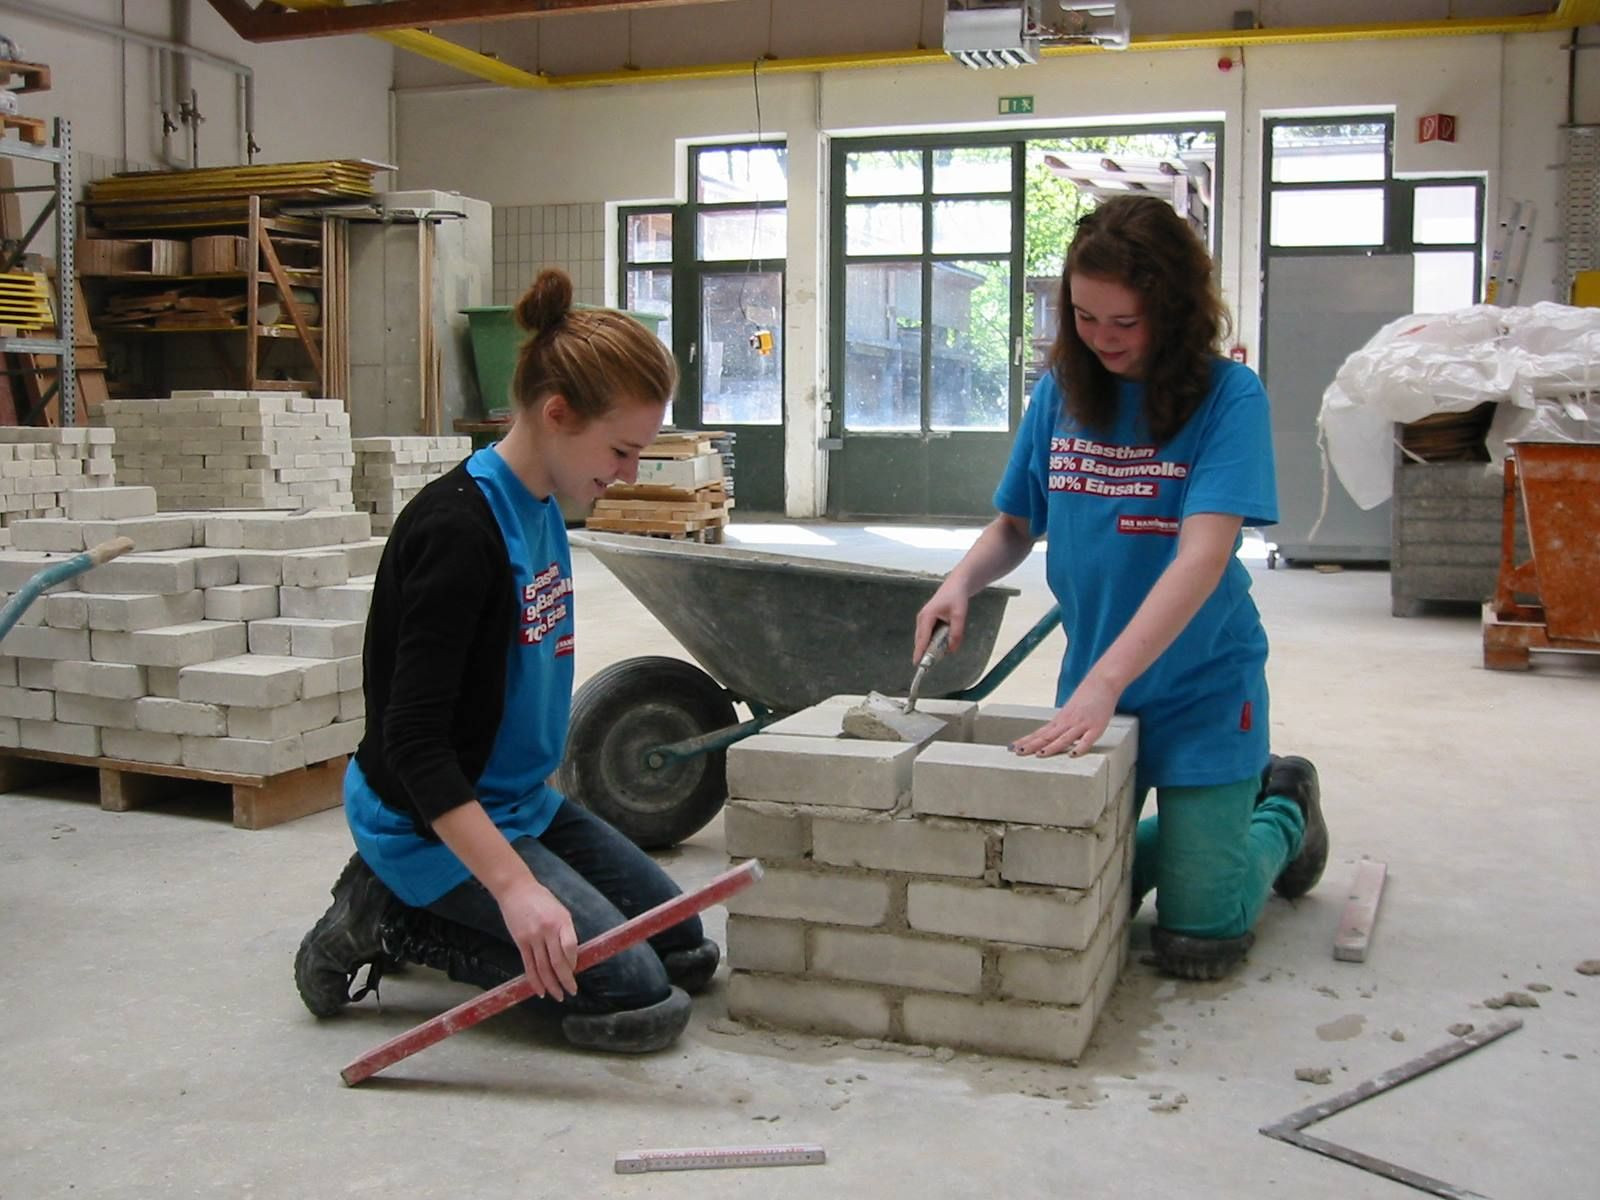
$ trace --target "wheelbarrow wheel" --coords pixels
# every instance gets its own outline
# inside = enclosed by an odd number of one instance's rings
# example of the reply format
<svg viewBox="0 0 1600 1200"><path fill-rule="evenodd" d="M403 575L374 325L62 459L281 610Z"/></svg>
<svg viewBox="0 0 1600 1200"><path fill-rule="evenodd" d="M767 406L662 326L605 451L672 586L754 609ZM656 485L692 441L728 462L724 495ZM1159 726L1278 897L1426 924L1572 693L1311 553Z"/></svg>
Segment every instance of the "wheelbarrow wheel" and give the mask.
<svg viewBox="0 0 1600 1200"><path fill-rule="evenodd" d="M646 760L650 750L736 724L736 713L727 692L700 668L676 658L651 656L624 660L599 672L578 689L574 699L565 758L559 772L559 788L570 799L602 817L643 849L672 847L707 824L723 806L727 796L725 753L722 749L653 769Z"/></svg>

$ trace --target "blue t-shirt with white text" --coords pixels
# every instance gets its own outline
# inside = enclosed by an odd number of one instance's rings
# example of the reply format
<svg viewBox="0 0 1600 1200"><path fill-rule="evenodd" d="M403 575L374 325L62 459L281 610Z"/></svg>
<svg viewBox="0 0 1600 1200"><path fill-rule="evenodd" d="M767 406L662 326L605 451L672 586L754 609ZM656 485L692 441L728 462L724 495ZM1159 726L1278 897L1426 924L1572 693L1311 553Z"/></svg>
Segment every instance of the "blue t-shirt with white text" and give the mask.
<svg viewBox="0 0 1600 1200"><path fill-rule="evenodd" d="M506 544L518 598L518 628L509 647L502 721L486 766L476 782L477 797L507 840L544 834L563 799L546 781L561 763L569 722L574 670L574 619L570 552L564 520L554 497L541 500L526 488L492 446L472 454L465 465L489 503ZM431 903L471 877L467 867L442 843L419 836L409 816L381 802L352 756L345 779L345 808L358 848L370 866L402 901L416 907Z"/></svg>
<svg viewBox="0 0 1600 1200"><path fill-rule="evenodd" d="M1047 535L1046 579L1060 606L1068 640L1054 701L1061 706L1121 632L1174 558L1182 519L1199 512L1236 515L1249 527L1276 523L1277 503L1267 395L1254 371L1221 358L1213 360L1210 389L1199 407L1172 440L1158 445L1143 425L1143 384L1120 380L1116 417L1109 430L1080 429L1065 411L1061 389L1048 373L1036 387L994 500L999 512L1026 519L1033 536ZM1267 642L1244 565L1233 554L1218 584L1167 650L1123 692L1117 710L1140 717L1138 787L1218 785L1245 779L1261 771L1268 754Z"/></svg>

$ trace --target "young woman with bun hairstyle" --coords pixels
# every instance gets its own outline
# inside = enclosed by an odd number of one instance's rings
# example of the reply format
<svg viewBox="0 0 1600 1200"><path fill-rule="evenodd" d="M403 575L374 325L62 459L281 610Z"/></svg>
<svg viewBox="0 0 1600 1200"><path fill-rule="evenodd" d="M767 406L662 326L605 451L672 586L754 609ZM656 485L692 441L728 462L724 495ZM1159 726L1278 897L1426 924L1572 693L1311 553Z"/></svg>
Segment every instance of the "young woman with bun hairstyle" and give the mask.
<svg viewBox="0 0 1600 1200"><path fill-rule="evenodd" d="M377 572L363 654L366 730L346 773L345 812L357 848L333 888L334 903L304 938L294 964L297 988L310 1011L326 1018L373 989L385 968L406 960L442 969L454 979L488 988L526 972L542 989L530 1003L554 1012L569 1043L591 1049L641 1053L669 1045L688 1023L689 994L707 985L720 956L695 917L575 977L576 946L679 893L665 873L623 835L549 786L566 740L573 685L574 605L570 551L559 502L591 503L614 481L633 482L641 455L663 423L678 375L670 354L655 336L620 311L572 308L572 283L564 272L542 271L515 308L526 331L512 386L515 417L506 435L424 488L398 516ZM362 967L369 968L364 986L351 992Z"/></svg>

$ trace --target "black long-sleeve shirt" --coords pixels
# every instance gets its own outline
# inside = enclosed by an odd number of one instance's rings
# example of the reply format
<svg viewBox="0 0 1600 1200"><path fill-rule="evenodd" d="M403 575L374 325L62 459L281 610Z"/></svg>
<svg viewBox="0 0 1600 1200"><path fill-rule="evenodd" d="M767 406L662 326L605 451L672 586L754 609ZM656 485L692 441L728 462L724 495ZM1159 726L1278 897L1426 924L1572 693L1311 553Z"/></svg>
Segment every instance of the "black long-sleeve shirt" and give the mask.
<svg viewBox="0 0 1600 1200"><path fill-rule="evenodd" d="M508 650L516 634L518 614L513 576L504 539L486 497L461 464L422 489L398 516L379 564L366 630L363 663L366 729L355 756L371 787L387 806L410 815L422 835L433 839L432 821L476 797L474 785L488 762L503 716Z"/></svg>

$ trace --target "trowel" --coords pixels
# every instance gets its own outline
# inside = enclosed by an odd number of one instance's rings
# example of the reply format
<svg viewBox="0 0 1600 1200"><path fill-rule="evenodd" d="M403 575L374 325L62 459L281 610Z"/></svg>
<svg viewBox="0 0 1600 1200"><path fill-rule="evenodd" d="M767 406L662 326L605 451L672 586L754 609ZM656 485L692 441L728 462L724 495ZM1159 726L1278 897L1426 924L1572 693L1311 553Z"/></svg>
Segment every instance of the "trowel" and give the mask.
<svg viewBox="0 0 1600 1200"><path fill-rule="evenodd" d="M927 648L916 668L907 697L904 702L874 691L869 693L863 702L854 706L845 713L841 724L845 736L866 740L924 742L944 729L945 722L936 716L915 711L915 706L923 679L929 669L942 658L949 646L950 626L942 621L936 628Z"/></svg>

